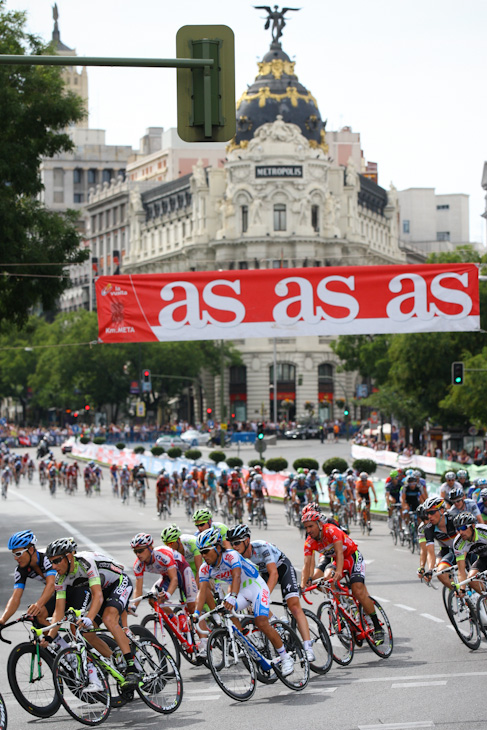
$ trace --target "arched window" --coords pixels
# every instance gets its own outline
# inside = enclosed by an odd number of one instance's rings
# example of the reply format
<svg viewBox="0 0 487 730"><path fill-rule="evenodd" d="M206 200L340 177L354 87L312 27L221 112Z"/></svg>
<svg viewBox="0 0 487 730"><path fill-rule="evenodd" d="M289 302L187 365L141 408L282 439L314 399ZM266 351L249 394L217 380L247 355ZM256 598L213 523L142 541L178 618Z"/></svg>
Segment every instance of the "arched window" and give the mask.
<svg viewBox="0 0 487 730"><path fill-rule="evenodd" d="M277 401L277 417L280 421L283 417L287 420L294 420L296 412L296 367L293 363L279 362L276 369ZM274 412L274 366L270 364L269 373L270 413L272 419Z"/></svg>
<svg viewBox="0 0 487 730"><path fill-rule="evenodd" d="M319 417L321 421L331 418L334 398L334 367L329 363L323 363L318 366L318 391L319 413Z"/></svg>

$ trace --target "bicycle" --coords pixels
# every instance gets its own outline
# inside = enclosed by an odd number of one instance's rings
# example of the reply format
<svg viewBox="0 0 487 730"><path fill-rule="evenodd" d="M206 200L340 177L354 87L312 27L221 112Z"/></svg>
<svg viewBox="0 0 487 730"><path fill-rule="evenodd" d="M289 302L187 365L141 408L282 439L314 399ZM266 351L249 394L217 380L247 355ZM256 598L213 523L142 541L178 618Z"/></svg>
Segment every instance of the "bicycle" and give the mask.
<svg viewBox="0 0 487 730"><path fill-rule="evenodd" d="M1 489L1 495L3 499L7 499L8 483L6 480L2 480Z"/></svg>
<svg viewBox="0 0 487 730"><path fill-rule="evenodd" d="M121 482L121 488L120 486L121 496L121 500L122 504L129 504L130 490L130 486L128 482Z"/></svg>
<svg viewBox="0 0 487 730"><path fill-rule="evenodd" d="M371 529L368 511L368 505L366 499L361 499L359 503L359 516L360 528L363 536L364 534L370 535Z"/></svg>
<svg viewBox="0 0 487 730"><path fill-rule="evenodd" d="M473 581L482 581L487 579L487 571L484 571L457 583L452 583L452 589L449 593L447 601L447 614L458 636L465 645L472 650L478 649L481 642L481 632L487 637L487 625L484 617L485 613L487 594L477 594L469 588L464 596L461 587L467 586ZM473 600L474 596L478 596L478 600Z"/></svg>
<svg viewBox="0 0 487 730"><path fill-rule="evenodd" d="M255 520L257 527L259 528L263 525L266 530L267 528L267 515L266 517L264 498L256 498L253 502L252 515L252 522Z"/></svg>
<svg viewBox="0 0 487 730"><path fill-rule="evenodd" d="M165 520L171 513L169 506L169 496L167 493L163 493L158 496L157 511L159 519L162 519L163 516Z"/></svg>
<svg viewBox="0 0 487 730"><path fill-rule="evenodd" d="M284 500L285 517L288 525L291 525L292 519L293 521L293 517L292 513L293 509L292 503L289 497L285 497Z"/></svg>
<svg viewBox="0 0 487 730"><path fill-rule="evenodd" d="M415 511L410 510L408 514L409 516L408 530L406 534L406 539L408 543L408 546L412 553L417 549L419 553L418 528L418 517Z"/></svg>
<svg viewBox="0 0 487 730"><path fill-rule="evenodd" d="M337 519L340 525L340 528L349 533L349 513L347 505L340 505L340 506L337 512Z"/></svg>
<svg viewBox="0 0 487 730"><path fill-rule="evenodd" d="M7 712L5 704L2 696L0 693L0 730L7 730Z"/></svg>
<svg viewBox="0 0 487 730"><path fill-rule="evenodd" d="M232 506L233 518L235 525L242 523L243 513L243 508L242 497L237 497L239 498L234 498Z"/></svg>
<svg viewBox="0 0 487 730"><path fill-rule="evenodd" d="M256 688L256 665L258 664L262 672L271 676L273 672L289 689L300 691L307 686L309 679L309 665L305 652L299 639L289 624L276 620L272 624L280 636L287 651L294 659L294 671L289 675L283 676L279 666L280 658L273 646L260 631L252 632L252 640L234 624L232 618L240 619L245 618L244 614L229 613L220 605L200 617L200 621L217 612L221 615L223 625L208 634L207 655L209 666L215 680L223 691L234 700L245 701L252 697Z"/></svg>
<svg viewBox="0 0 487 730"><path fill-rule="evenodd" d="M224 493L221 497L220 506L221 518L224 523L230 520L229 498L228 493Z"/></svg>
<svg viewBox="0 0 487 730"><path fill-rule="evenodd" d="M404 534L401 528L401 504L392 504L392 521L391 534L394 545L397 545L398 539L403 546L404 540Z"/></svg>

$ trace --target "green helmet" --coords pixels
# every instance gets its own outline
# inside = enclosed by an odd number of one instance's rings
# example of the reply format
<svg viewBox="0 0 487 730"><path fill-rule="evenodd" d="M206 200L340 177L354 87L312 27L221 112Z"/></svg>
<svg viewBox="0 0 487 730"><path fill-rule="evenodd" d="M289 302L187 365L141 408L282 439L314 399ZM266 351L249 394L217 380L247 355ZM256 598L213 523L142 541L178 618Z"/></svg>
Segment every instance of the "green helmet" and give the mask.
<svg viewBox="0 0 487 730"><path fill-rule="evenodd" d="M304 468L301 467L297 469L297 473L298 475L303 474L304 474Z"/></svg>
<svg viewBox="0 0 487 730"><path fill-rule="evenodd" d="M391 479L392 478L396 478L400 475L399 474L397 470L392 470L389 475Z"/></svg>
<svg viewBox="0 0 487 730"><path fill-rule="evenodd" d="M211 511L205 508L200 508L194 513L192 518L195 524L204 524L208 522L212 519L212 515Z"/></svg>
<svg viewBox="0 0 487 730"><path fill-rule="evenodd" d="M164 543L172 543L178 540L182 533L181 529L177 525L173 523L167 527L162 530L161 534L161 538Z"/></svg>

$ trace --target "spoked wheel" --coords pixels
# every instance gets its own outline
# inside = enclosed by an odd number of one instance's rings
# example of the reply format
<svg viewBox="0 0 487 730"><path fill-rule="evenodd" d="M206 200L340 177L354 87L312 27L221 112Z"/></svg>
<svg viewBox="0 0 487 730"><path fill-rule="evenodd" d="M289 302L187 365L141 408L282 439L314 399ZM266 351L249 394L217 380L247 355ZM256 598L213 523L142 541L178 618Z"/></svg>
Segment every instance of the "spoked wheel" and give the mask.
<svg viewBox="0 0 487 730"><path fill-rule="evenodd" d="M242 631L256 647L259 652L271 662L274 656L270 640L256 627L254 617L250 616L241 621ZM255 666L257 679L264 684L273 684L278 680L278 676L273 670L265 671L261 666L257 660Z"/></svg>
<svg viewBox="0 0 487 730"><path fill-rule="evenodd" d="M312 611L308 609L303 609L308 622L312 644L312 649L315 655L315 660L310 663L310 667L313 672L322 675L327 673L330 669L333 663L333 652L331 642L327 632L322 623ZM295 632L297 625L294 617L291 626Z"/></svg>
<svg viewBox="0 0 487 730"><path fill-rule="evenodd" d="M208 638L207 653L209 666L214 678L223 691L233 699L240 701L246 701L254 694L256 687L256 677L255 666L245 643L237 634L231 636L226 628L219 628L212 632Z"/></svg>
<svg viewBox="0 0 487 730"><path fill-rule="evenodd" d="M479 648L481 640L480 630L477 615L476 609L469 598L460 596L456 591L450 590L447 601L447 612L451 622L456 632L463 643L470 649L475 650Z"/></svg>
<svg viewBox="0 0 487 730"><path fill-rule="evenodd" d="M80 723L91 726L99 725L107 719L111 710L109 684L102 668L95 657L87 654L86 658L88 671L84 672L82 662L83 657L80 651L68 647L56 655L52 671L55 689L58 697L69 714Z"/></svg>
<svg viewBox="0 0 487 730"><path fill-rule="evenodd" d="M294 662L293 671L285 676L282 674L281 663L274 663L275 671L281 681L289 688L296 691L302 690L308 685L310 674L310 668L306 653L300 640L297 635L288 623L277 620L270 623L276 630L282 639L285 649ZM276 650L274 649L275 656L277 656Z"/></svg>
<svg viewBox="0 0 487 730"><path fill-rule="evenodd" d="M168 651L155 641L148 639L138 640L134 655L137 668L141 674L142 683L138 686L137 691L144 702L155 711L165 714L169 714L173 712L180 706L183 695L183 683L176 663Z"/></svg>
<svg viewBox="0 0 487 730"><path fill-rule="evenodd" d="M351 663L354 653L354 643L351 630L349 625L343 616L337 617L334 605L333 606L328 600L319 605L317 613L318 617L327 631L331 642L333 658L336 663L342 666L345 666Z"/></svg>
<svg viewBox="0 0 487 730"><path fill-rule="evenodd" d="M394 545L397 545L398 541L398 530L397 525L393 522L392 528L391 531L391 535L393 542Z"/></svg>
<svg viewBox="0 0 487 730"><path fill-rule="evenodd" d="M22 643L14 648L8 658L7 673L10 686L15 697L21 706L28 712L36 717L47 718L55 714L60 707L61 703L53 687L52 668L55 658L47 650L30 643Z"/></svg>
<svg viewBox="0 0 487 730"><path fill-rule="evenodd" d="M161 624L157 613L153 613L145 616L141 622L141 626L145 628L150 632L157 642L167 649L175 661L179 668L181 660L179 643L176 637L169 631L164 623Z"/></svg>
<svg viewBox="0 0 487 730"><path fill-rule="evenodd" d="M409 547L412 553L414 554L416 547L417 544L416 531L414 526L410 526L409 543Z"/></svg>
<svg viewBox="0 0 487 730"><path fill-rule="evenodd" d="M477 618L480 629L484 635L487 640L487 595L483 594L485 595L480 596L477 605Z"/></svg>
<svg viewBox="0 0 487 730"><path fill-rule="evenodd" d="M393 648L393 637L391 627L387 615L378 602L374 598L370 598L374 604L375 611L383 633L383 641L379 645L374 638L373 633L368 632L365 638L371 649L379 656L383 658L387 658L392 654ZM360 607L360 619L363 627L369 629L374 629L372 621L369 615L365 613L361 604Z"/></svg>
<svg viewBox="0 0 487 730"><path fill-rule="evenodd" d="M0 730L6 730L7 728L7 713L5 704L3 698L0 693Z"/></svg>

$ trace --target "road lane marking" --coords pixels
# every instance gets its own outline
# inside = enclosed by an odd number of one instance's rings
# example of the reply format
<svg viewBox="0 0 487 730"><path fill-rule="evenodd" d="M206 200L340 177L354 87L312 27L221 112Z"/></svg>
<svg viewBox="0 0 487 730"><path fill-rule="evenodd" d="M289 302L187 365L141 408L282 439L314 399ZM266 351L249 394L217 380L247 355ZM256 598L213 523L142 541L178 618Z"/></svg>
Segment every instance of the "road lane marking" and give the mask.
<svg viewBox="0 0 487 730"><path fill-rule="evenodd" d="M197 696L193 696L186 694L185 693L184 699L187 701L214 701L219 700L222 696L221 694L215 695Z"/></svg>
<svg viewBox="0 0 487 730"><path fill-rule="evenodd" d="M339 687L329 687L327 688L315 689L314 692L312 688L309 692L307 689L303 690L303 694L309 695L314 694L332 693L336 691ZM289 690L281 690L278 694L280 696L289 695Z"/></svg>
<svg viewBox="0 0 487 730"><path fill-rule="evenodd" d="M108 552L81 532L72 525L56 515L49 510L23 494L16 492L15 496L29 504L40 512L44 514L52 521L60 525L66 532L68 534L74 537L77 541L82 543L90 548L92 551L101 553L111 557Z"/></svg>
<svg viewBox="0 0 487 730"><path fill-rule="evenodd" d="M443 680L439 681L414 682L395 683L393 685L392 683L391 688L419 687L438 686L442 686L447 684L447 680Z"/></svg>
<svg viewBox="0 0 487 730"><path fill-rule="evenodd" d="M368 565L373 564L371 563L375 562L375 559L368 559L363 561L366 563L364 564Z"/></svg>
<svg viewBox="0 0 487 730"><path fill-rule="evenodd" d="M435 728L433 721L420 721L418 722L412 722L390 723L375 725L359 725L357 730L404 730L424 728Z"/></svg>
<svg viewBox="0 0 487 730"><path fill-rule="evenodd" d="M374 594L373 598L378 601L384 603L389 603L390 601L390 599L383 598Z"/></svg>
<svg viewBox="0 0 487 730"><path fill-rule="evenodd" d="M487 671L485 672L475 672L453 673L444 673L432 675L416 675L392 677L391 676L374 678L360 678L350 681L359 683L380 682L386 682L394 680L402 680L406 681L411 679L418 680L430 680L444 678L476 677L479 676L487 676Z"/></svg>
<svg viewBox="0 0 487 730"><path fill-rule="evenodd" d="M420 615L428 619L438 623L444 623L444 620L434 616L427 613L422 613Z"/></svg>
<svg viewBox="0 0 487 730"><path fill-rule="evenodd" d="M416 611L416 609L412 607L402 604L392 604L395 606L403 609L409 611Z"/></svg>

